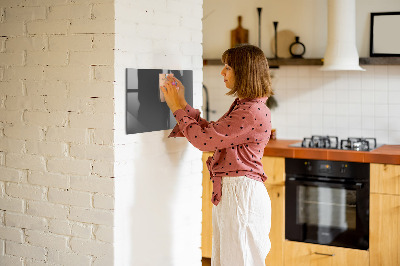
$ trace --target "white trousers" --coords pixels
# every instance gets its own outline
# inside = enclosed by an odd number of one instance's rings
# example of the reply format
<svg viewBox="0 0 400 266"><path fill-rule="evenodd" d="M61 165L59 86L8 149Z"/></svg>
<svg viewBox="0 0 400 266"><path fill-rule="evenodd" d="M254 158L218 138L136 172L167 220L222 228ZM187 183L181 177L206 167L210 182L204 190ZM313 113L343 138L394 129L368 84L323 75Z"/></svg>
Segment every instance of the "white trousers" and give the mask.
<svg viewBox="0 0 400 266"><path fill-rule="evenodd" d="M221 200L217 206L213 205L212 216L213 231L212 242L212 253L211 266L260 266L265 265L265 259L271 247L269 235L271 224L271 202L267 191L263 183L244 176L238 177L222 177L222 195Z"/></svg>

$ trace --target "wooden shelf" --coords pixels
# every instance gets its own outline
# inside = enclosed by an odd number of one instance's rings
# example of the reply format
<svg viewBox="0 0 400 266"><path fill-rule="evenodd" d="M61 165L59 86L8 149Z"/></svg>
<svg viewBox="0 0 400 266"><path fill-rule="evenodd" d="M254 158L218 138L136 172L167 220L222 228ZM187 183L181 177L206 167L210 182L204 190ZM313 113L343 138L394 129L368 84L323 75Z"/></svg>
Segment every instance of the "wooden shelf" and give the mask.
<svg viewBox="0 0 400 266"><path fill-rule="evenodd" d="M279 58L277 59L273 58L269 58L268 60L270 68L276 68L280 66L307 65L323 65L323 58ZM400 65L400 57L368 57L359 59L360 65ZM203 65L205 66L210 65L208 66L217 65L222 65L221 59L203 59Z"/></svg>
<svg viewBox="0 0 400 266"><path fill-rule="evenodd" d="M368 57L366 58L360 58L360 65L400 65L400 57Z"/></svg>
<svg viewBox="0 0 400 266"><path fill-rule="evenodd" d="M322 65L322 59L320 58L277 58L279 59L272 58L268 58L268 62L270 67L278 67L282 65ZM220 59L205 59L204 58L203 63L204 66L209 65L222 65L222 63Z"/></svg>

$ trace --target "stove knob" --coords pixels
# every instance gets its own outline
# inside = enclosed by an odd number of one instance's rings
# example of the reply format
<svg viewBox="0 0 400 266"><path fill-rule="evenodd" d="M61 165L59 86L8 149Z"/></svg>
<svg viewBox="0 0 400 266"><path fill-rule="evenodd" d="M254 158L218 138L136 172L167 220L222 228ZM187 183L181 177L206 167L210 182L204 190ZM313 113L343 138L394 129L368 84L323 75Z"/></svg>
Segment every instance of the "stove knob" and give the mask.
<svg viewBox="0 0 400 266"><path fill-rule="evenodd" d="M345 173L347 168L347 164L342 164L340 171L341 174L344 174Z"/></svg>

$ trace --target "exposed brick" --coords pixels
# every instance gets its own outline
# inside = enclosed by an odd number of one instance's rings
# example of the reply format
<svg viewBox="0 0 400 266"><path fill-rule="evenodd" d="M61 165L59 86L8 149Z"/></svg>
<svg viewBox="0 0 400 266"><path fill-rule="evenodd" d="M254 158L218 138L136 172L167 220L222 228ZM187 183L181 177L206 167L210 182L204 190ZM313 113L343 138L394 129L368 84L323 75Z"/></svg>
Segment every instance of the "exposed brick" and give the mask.
<svg viewBox="0 0 400 266"><path fill-rule="evenodd" d="M43 80L44 75L44 71L42 67L38 67L22 66L24 67L19 66L15 66L10 68L6 68L4 72L4 79L7 81L14 80L24 80L35 81L39 81Z"/></svg>
<svg viewBox="0 0 400 266"><path fill-rule="evenodd" d="M11 96L7 96L7 98L5 102L5 106L7 110L31 110L44 111L46 110L45 103L45 98L42 96L17 96L15 97Z"/></svg>
<svg viewBox="0 0 400 266"><path fill-rule="evenodd" d="M91 223L102 225L106 225L111 226L113 225L113 217L114 215L112 211L103 210L95 209L91 209L78 207L74 207L72 206L70 210L70 213L68 217L71 220L82 222Z"/></svg>
<svg viewBox="0 0 400 266"><path fill-rule="evenodd" d="M72 4L74 5L55 6L51 6L49 11L48 18L49 19L56 19L58 20L63 19L67 20L72 19L90 19L90 5L88 4ZM85 2L87 1L82 1Z"/></svg>
<svg viewBox="0 0 400 266"><path fill-rule="evenodd" d="M45 104L48 110L57 111L77 112L81 112L83 105L84 107L83 100L79 98L62 98L58 96L47 96L46 99L46 104Z"/></svg>
<svg viewBox="0 0 400 266"><path fill-rule="evenodd" d="M111 3L98 4L94 4L93 7L93 13L94 19L109 19L113 20L115 16L114 3L110 2Z"/></svg>
<svg viewBox="0 0 400 266"><path fill-rule="evenodd" d="M26 65L29 66L64 66L68 64L68 55L67 51L38 51L40 52L34 51L29 51L27 52L26 61Z"/></svg>
<svg viewBox="0 0 400 266"><path fill-rule="evenodd" d="M3 22L5 23L0 23L0 31L2 36L19 36L23 35L24 31L24 24L20 22L9 22L11 23Z"/></svg>
<svg viewBox="0 0 400 266"><path fill-rule="evenodd" d="M70 90L70 96L81 97L113 97L114 93L114 86L112 82L99 82L95 81L89 82L80 82L72 81L69 88Z"/></svg>
<svg viewBox="0 0 400 266"><path fill-rule="evenodd" d="M52 264L53 263L61 265L73 265L86 266L90 266L91 264L91 257L87 255L79 254L81 252L75 253L71 252L67 252L52 250L50 249L48 252L48 262Z"/></svg>
<svg viewBox="0 0 400 266"><path fill-rule="evenodd" d="M67 96L67 89L66 84L65 82L53 81L42 81L38 82L26 81L25 83L27 94L27 95L31 97L36 95L45 96L55 96L61 98L63 98Z"/></svg>
<svg viewBox="0 0 400 266"><path fill-rule="evenodd" d="M23 241L23 231L20 229L12 227L4 226L0 226L0 239L8 240L13 241L18 243L22 243Z"/></svg>
<svg viewBox="0 0 400 266"><path fill-rule="evenodd" d="M91 240L77 238L73 237L70 242L72 251L80 252L86 254L95 256L99 256L112 255L113 249L113 245L109 243L107 243Z"/></svg>
<svg viewBox="0 0 400 266"><path fill-rule="evenodd" d="M100 20L80 19L73 19L75 20L71 20L71 24L70 26L69 33L73 34L92 33L102 33L100 34L114 33L115 30L113 20Z"/></svg>
<svg viewBox="0 0 400 266"><path fill-rule="evenodd" d="M61 250L65 250L68 248L67 245L68 238L66 236L62 236L35 230L26 230L25 233L27 237L26 238L26 242L34 246L45 247L50 249Z"/></svg>
<svg viewBox="0 0 400 266"><path fill-rule="evenodd" d="M75 236L80 238L84 238L88 239L92 237L92 225L90 224L75 222L72 226L72 236Z"/></svg>
<svg viewBox="0 0 400 266"><path fill-rule="evenodd" d="M54 142L45 142L31 141L27 141L26 144L26 151L28 154L32 154L48 156L63 157L66 155L68 147L66 143Z"/></svg>
<svg viewBox="0 0 400 266"><path fill-rule="evenodd" d="M53 218L63 219L67 218L69 211L69 207L62 205L45 202L33 201L27 201L27 214L29 214L35 216Z"/></svg>
<svg viewBox="0 0 400 266"><path fill-rule="evenodd" d="M47 220L45 218L32 216L30 215L20 214L11 212L7 212L5 215L5 224L8 226L25 229L42 230L46 230L48 226Z"/></svg>
<svg viewBox="0 0 400 266"><path fill-rule="evenodd" d="M0 113L0 121L1 121L12 124L22 124L22 116L23 112L22 110L14 111L2 110Z"/></svg>
<svg viewBox="0 0 400 266"><path fill-rule="evenodd" d="M73 65L80 65L84 66L97 65L113 65L114 59L114 55L113 50L109 49L111 50L109 52L99 51L84 51L70 52L70 64Z"/></svg>
<svg viewBox="0 0 400 266"><path fill-rule="evenodd" d="M55 219L51 219L49 222L49 231L52 233L60 235L65 235L70 236L71 234L71 225L70 221L66 220Z"/></svg>
<svg viewBox="0 0 400 266"><path fill-rule="evenodd" d="M25 147L25 141L23 140L18 140L7 138L0 138L0 150L5 151L3 152L17 153L21 153L24 151Z"/></svg>
<svg viewBox="0 0 400 266"><path fill-rule="evenodd" d="M112 178L104 178L93 176L71 176L70 178L70 182L71 188L78 190L86 191L91 192L97 192L99 193L113 195L114 193L114 179Z"/></svg>
<svg viewBox="0 0 400 266"><path fill-rule="evenodd" d="M24 202L22 199L18 199L9 197L5 197L0 200L0 210L10 211L22 213L24 208Z"/></svg>
<svg viewBox="0 0 400 266"><path fill-rule="evenodd" d="M4 81L0 82L0 95L15 96L22 96L23 90L23 83L20 81Z"/></svg>
<svg viewBox="0 0 400 266"><path fill-rule="evenodd" d="M45 172L29 171L27 181L31 184L40 185L49 187L60 188L65 188L63 189L69 188L69 177L65 175L61 174L51 173Z"/></svg>
<svg viewBox="0 0 400 266"><path fill-rule="evenodd" d="M104 129L91 129L90 135L91 137L91 143L103 145L113 145L114 143L114 130Z"/></svg>
<svg viewBox="0 0 400 266"><path fill-rule="evenodd" d="M91 162L90 160L66 159L68 158L63 159L55 158L53 159L49 159L47 164L49 173L50 172L60 173L71 174L83 175L85 176L90 175L92 167Z"/></svg>
<svg viewBox="0 0 400 266"><path fill-rule="evenodd" d="M17 52L26 50L27 51L42 51L46 49L47 45L46 41L45 43L45 38L41 35L39 36L33 36L25 37L27 36L12 37L8 37L5 43L5 47L7 52Z"/></svg>
<svg viewBox="0 0 400 266"><path fill-rule="evenodd" d="M48 198L50 202L58 203L60 204L76 206L85 207L90 207L91 199L91 195L89 194L90 193L71 190L70 189L64 190L52 188L50 188L48 192Z"/></svg>
<svg viewBox="0 0 400 266"><path fill-rule="evenodd" d="M50 67L50 66L44 68L44 76L46 80L55 81L68 81L72 80L79 81L88 81L92 78L91 77L92 70L90 66L78 66Z"/></svg>
<svg viewBox="0 0 400 266"><path fill-rule="evenodd" d="M95 258L92 265L95 266L102 266L113 265L114 263L113 258L114 260L114 254L113 256L114 251L112 249L111 252L102 256L99 256Z"/></svg>
<svg viewBox="0 0 400 266"><path fill-rule="evenodd" d="M0 51L1 53L5 52L5 42L7 39L7 37L0 37Z"/></svg>
<svg viewBox="0 0 400 266"><path fill-rule="evenodd" d="M48 6L63 5L67 4L72 1L70 0L30 0L28 1L24 1L24 5L27 6Z"/></svg>
<svg viewBox="0 0 400 266"><path fill-rule="evenodd" d="M6 192L9 196L17 198L29 199L36 200L44 200L46 195L46 192L44 188L39 186L33 186L28 184L24 184L8 183L6 186Z"/></svg>
<svg viewBox="0 0 400 266"><path fill-rule="evenodd" d="M6 16L5 21L8 22L29 21L41 19L45 19L46 17L46 8L42 6L41 8L40 6L34 7L29 7L21 6L17 8L6 8L5 11Z"/></svg>
<svg viewBox="0 0 400 266"><path fill-rule="evenodd" d="M97 194L96 193L93 197L93 207L95 208L102 209L113 210L114 208L114 197L105 195Z"/></svg>
<svg viewBox="0 0 400 266"><path fill-rule="evenodd" d="M104 241L104 242L113 243L113 229L115 228L108 226L98 226L94 233L97 240Z"/></svg>
<svg viewBox="0 0 400 266"><path fill-rule="evenodd" d="M113 129L113 113L107 113L85 114L75 114L71 113L70 116L70 126L76 128L94 128L109 129Z"/></svg>
<svg viewBox="0 0 400 266"><path fill-rule="evenodd" d="M98 160L113 161L114 155L113 147L111 146L99 145L92 144L86 145L75 145L75 144L70 146L70 155L73 157L81 159L89 159Z"/></svg>
<svg viewBox="0 0 400 266"><path fill-rule="evenodd" d="M0 261L2 264L0 265L4 265L6 266L10 265L15 266L23 266L24 264L23 260L21 260L20 256L18 256L4 255L0 254Z"/></svg>
<svg viewBox="0 0 400 266"><path fill-rule="evenodd" d="M85 34L86 35L73 35L63 36L57 35L53 36L49 36L49 50L52 51L88 51L92 50L92 46L93 44L92 40L94 36Z"/></svg>
<svg viewBox="0 0 400 266"><path fill-rule="evenodd" d="M113 177L114 175L114 164L113 162L109 162L96 160L96 161L93 162L93 172L98 175L104 177Z"/></svg>
<svg viewBox="0 0 400 266"><path fill-rule="evenodd" d="M68 121L68 113L66 112L56 112L54 111L50 112L28 111L24 113L24 119L27 123L28 124L32 125L47 126L63 126L67 125Z"/></svg>
<svg viewBox="0 0 400 266"><path fill-rule="evenodd" d="M111 50L115 48L115 35L113 34L94 34L93 41L93 49L98 50ZM151 42L149 39L149 43L151 44Z"/></svg>
<svg viewBox="0 0 400 266"><path fill-rule="evenodd" d="M16 154L11 154L11 153L6 155L6 166L21 169L25 169L43 171L45 170L46 166L44 158L42 156L23 154L24 155Z"/></svg>
<svg viewBox="0 0 400 266"><path fill-rule="evenodd" d="M48 21L37 21L27 22L27 28L28 34L39 34L37 35L44 34L67 34L69 24L67 20L61 20L57 21L55 20L50 22Z"/></svg>
<svg viewBox="0 0 400 266"><path fill-rule="evenodd" d="M98 81L103 81L110 82L114 81L114 68L111 66L96 66L94 69L94 78Z"/></svg>
<svg viewBox="0 0 400 266"><path fill-rule="evenodd" d="M46 249L42 247L30 246L32 245L25 244L21 244L10 241L6 241L6 254L8 254L20 257L31 258L39 260L45 260L46 254Z"/></svg>
<svg viewBox="0 0 400 266"><path fill-rule="evenodd" d="M43 131L40 127L34 126L12 126L8 127L4 127L4 135L12 139L29 140L41 140L43 137Z"/></svg>
<svg viewBox="0 0 400 266"><path fill-rule="evenodd" d="M87 131L86 129L78 128L55 127L50 127L52 128L49 128L46 134L46 140L51 141L56 141L69 142L83 144L83 143L87 143L88 139Z"/></svg>
<svg viewBox="0 0 400 266"><path fill-rule="evenodd" d="M3 66L22 66L23 64L23 53L21 52L18 52L14 53L0 53L0 65Z"/></svg>

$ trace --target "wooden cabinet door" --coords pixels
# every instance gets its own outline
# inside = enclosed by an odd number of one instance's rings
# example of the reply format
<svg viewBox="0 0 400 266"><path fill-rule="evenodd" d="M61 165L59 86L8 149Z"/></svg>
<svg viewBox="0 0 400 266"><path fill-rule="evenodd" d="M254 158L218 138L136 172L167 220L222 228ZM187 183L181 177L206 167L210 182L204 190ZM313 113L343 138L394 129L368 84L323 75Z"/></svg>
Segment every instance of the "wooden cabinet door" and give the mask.
<svg viewBox="0 0 400 266"><path fill-rule="evenodd" d="M400 165L380 164L374 164L370 163L370 189L371 193L379 193L396 195L400 195Z"/></svg>
<svg viewBox="0 0 400 266"><path fill-rule="evenodd" d="M281 157L276 157L264 156L261 161L262 162L264 171L268 178L267 179L265 183L267 184L280 185L284 185L285 183L285 158Z"/></svg>
<svg viewBox="0 0 400 266"><path fill-rule="evenodd" d="M213 205L211 201L212 191L212 183L210 180L210 175L207 167L206 162L209 156L213 156L211 152L205 152L202 157L203 165L203 179L202 184L203 188L202 197L202 233L201 237L202 249L202 257L211 258L212 250L212 207Z"/></svg>
<svg viewBox="0 0 400 266"><path fill-rule="evenodd" d="M284 221L285 215L284 209L285 211L285 196L284 192L285 192L284 186L277 186L265 184L271 201L271 230L269 236L271 243L271 249L268 254L266 258L266 266L272 266L283 265L284 236L285 232L285 225Z"/></svg>
<svg viewBox="0 0 400 266"><path fill-rule="evenodd" d="M396 266L400 265L400 196L392 195L376 194L372 193L370 197L370 256L371 266L378 266L382 265L387 266Z"/></svg>
<svg viewBox="0 0 400 266"><path fill-rule="evenodd" d="M287 266L369 266L369 253L368 251L345 248L312 244L299 242L289 241L285 240L285 256L284 254L285 261L284 265Z"/></svg>

